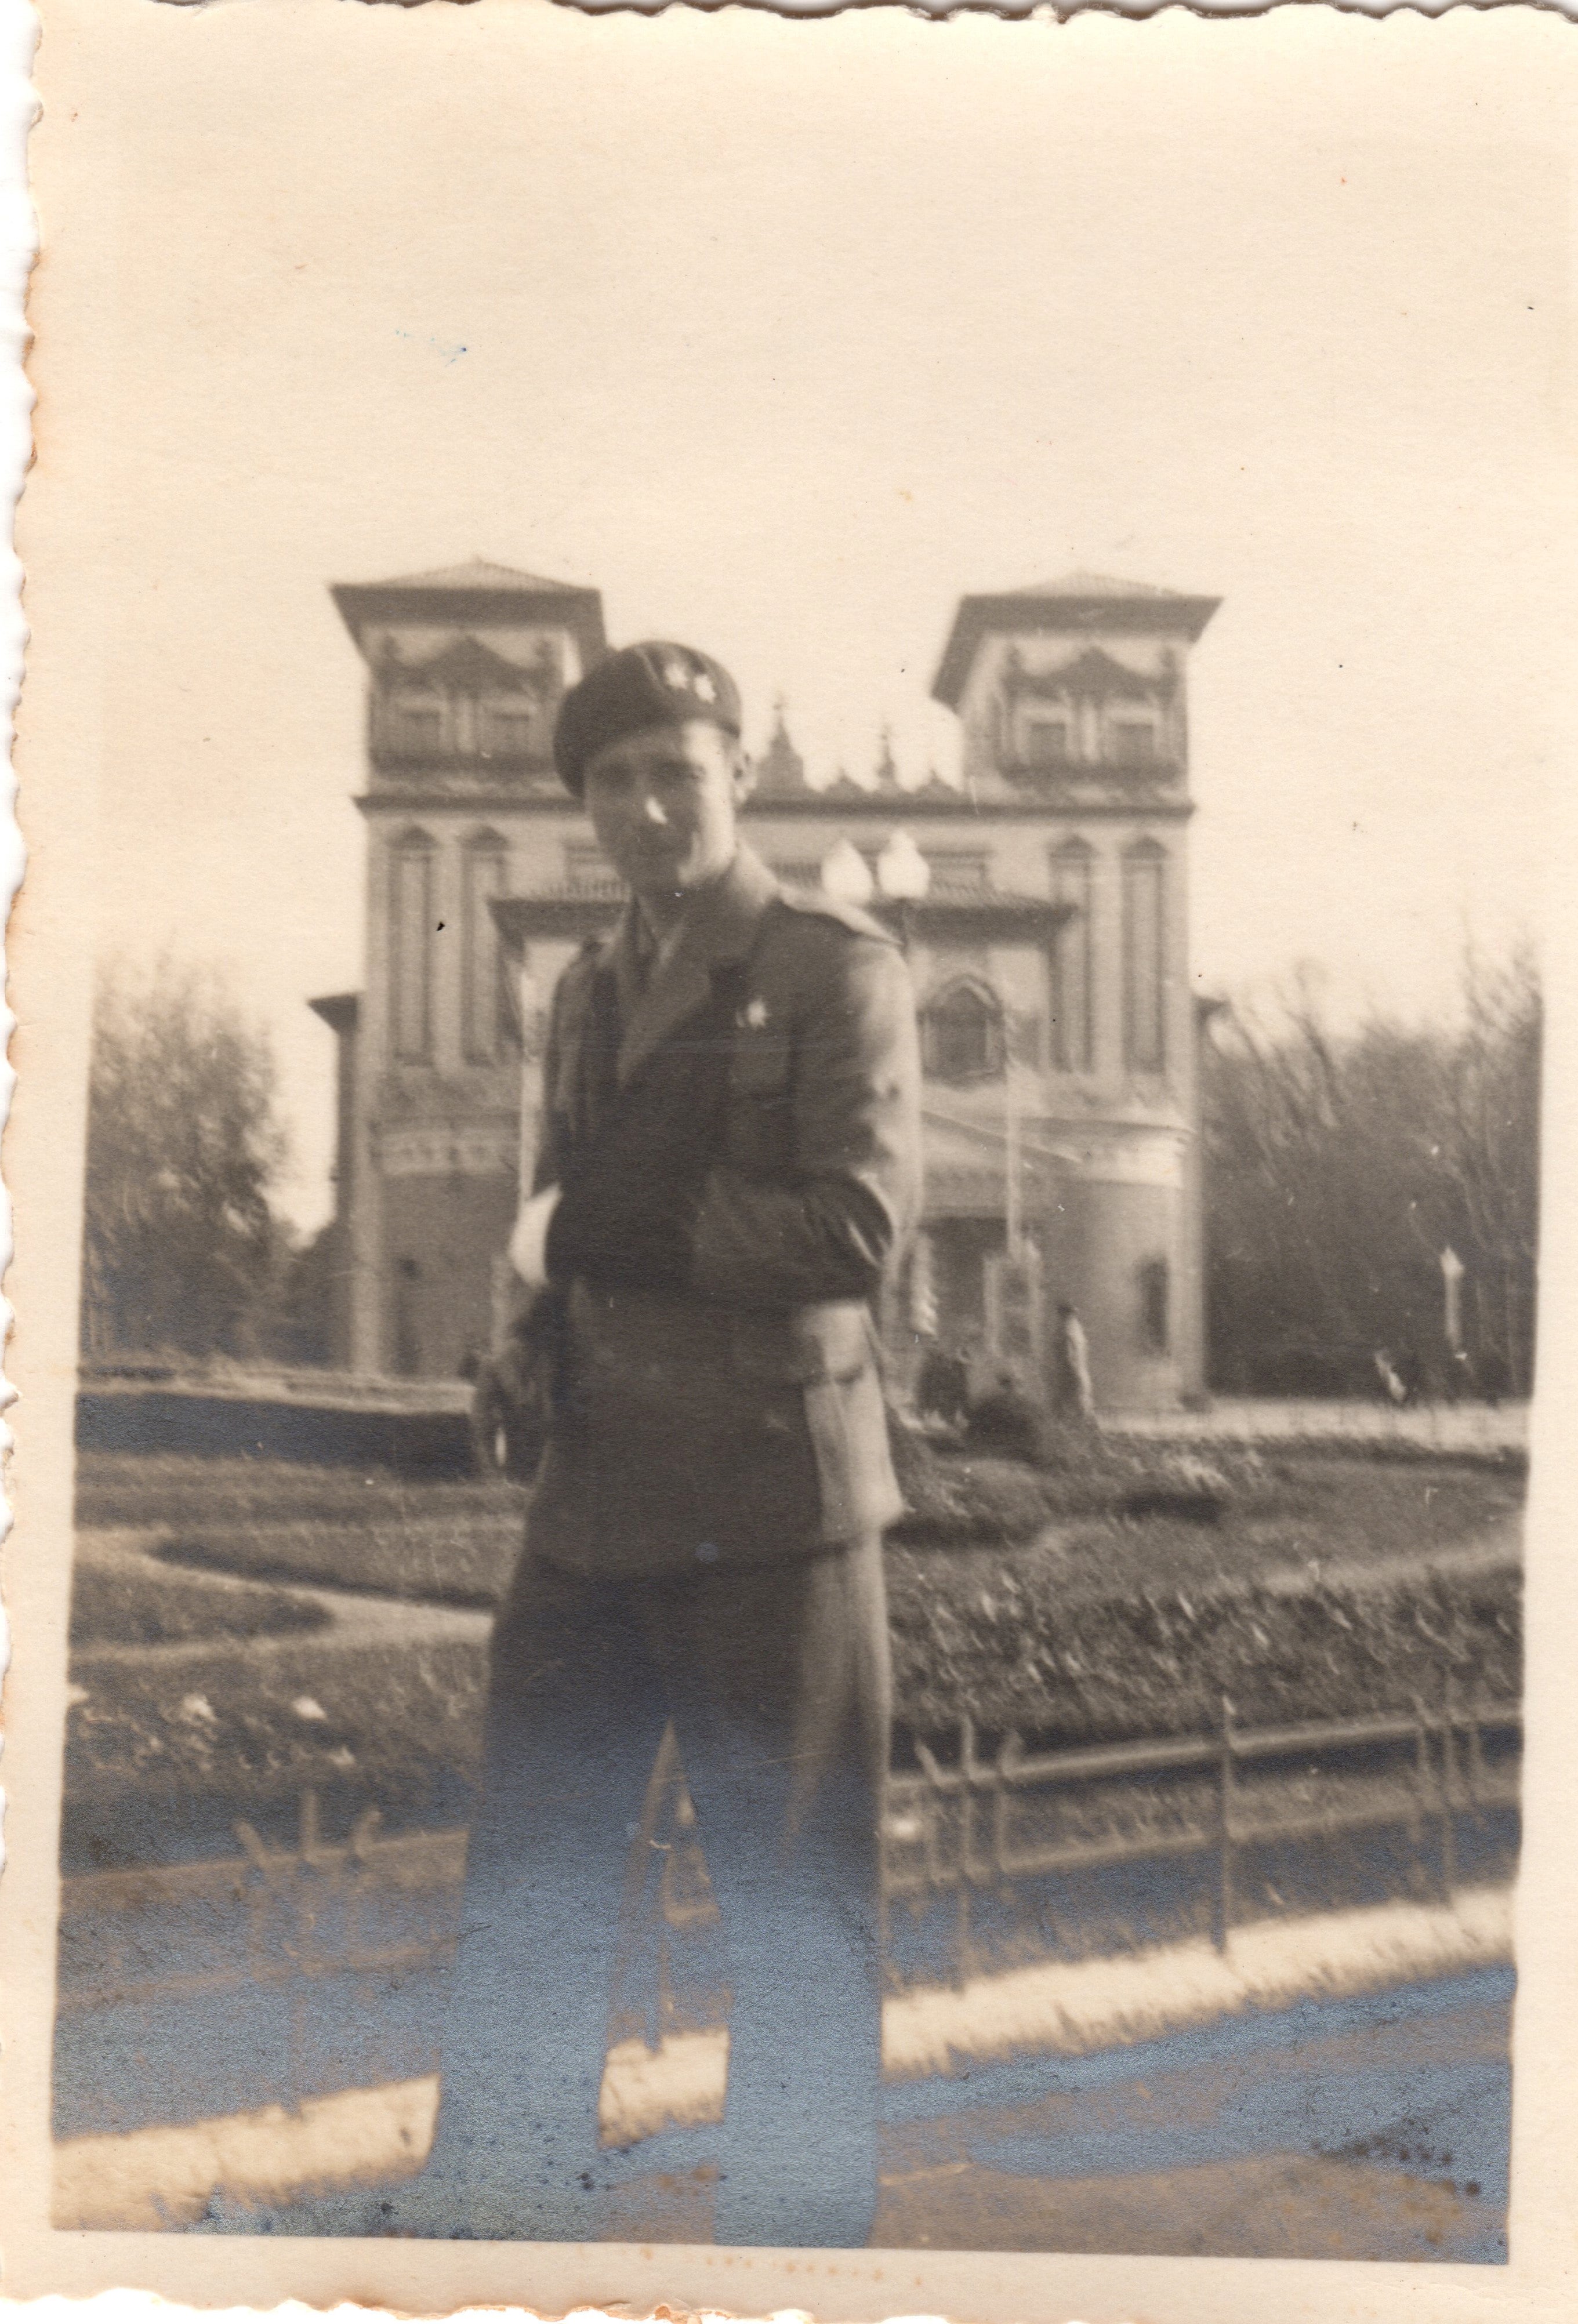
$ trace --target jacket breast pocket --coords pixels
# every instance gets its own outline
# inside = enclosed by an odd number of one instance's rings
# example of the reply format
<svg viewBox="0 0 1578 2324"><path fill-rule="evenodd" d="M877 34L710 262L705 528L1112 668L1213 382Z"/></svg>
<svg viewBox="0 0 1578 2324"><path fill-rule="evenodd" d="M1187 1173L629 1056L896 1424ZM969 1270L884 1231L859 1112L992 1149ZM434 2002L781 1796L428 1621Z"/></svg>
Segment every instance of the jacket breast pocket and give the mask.
<svg viewBox="0 0 1578 2324"><path fill-rule="evenodd" d="M726 1147L729 1163L754 1176L769 1176L794 1167L792 1058L787 1038L758 1037L737 1041L730 1070Z"/></svg>

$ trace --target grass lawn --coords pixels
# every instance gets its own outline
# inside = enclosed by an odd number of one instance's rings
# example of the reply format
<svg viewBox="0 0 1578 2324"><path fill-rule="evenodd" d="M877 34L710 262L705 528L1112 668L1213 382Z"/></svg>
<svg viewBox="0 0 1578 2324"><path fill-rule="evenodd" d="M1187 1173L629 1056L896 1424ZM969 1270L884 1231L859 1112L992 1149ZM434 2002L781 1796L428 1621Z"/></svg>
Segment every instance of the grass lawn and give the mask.
<svg viewBox="0 0 1578 2324"><path fill-rule="evenodd" d="M1454 1547L1515 1526L1522 1502L1522 1476L1508 1467L1417 1460L1405 1464L1313 1452L1258 1453L1227 1446L1203 1459L1153 1443L1115 1442L1069 1433L1053 1467L1038 1471L1002 1459L939 1458L923 1445L904 1445L900 1465L910 1515L892 1532L894 1544L918 1550L945 1549L968 1564L1057 1531L1063 1561L1046 1569L1059 1592L1177 1587L1204 1589L1289 1567L1380 1563ZM309 1582L466 1606L496 1603L520 1549L527 1495L508 1481L423 1482L275 1462L89 1454L79 1462L78 1524L169 1529L163 1547L180 1563L269 1581ZM1197 1516L1125 1513L1129 1503L1194 1502Z"/></svg>
<svg viewBox="0 0 1578 2324"><path fill-rule="evenodd" d="M504 1480L472 1480L429 1481L402 1478L391 1471L313 1466L281 1460L88 1452L78 1455L76 1518L81 1527L169 1526L172 1532L217 1522L234 1527L280 1522L343 1524L426 1518L518 1509L525 1506L522 1488Z"/></svg>
<svg viewBox="0 0 1578 2324"><path fill-rule="evenodd" d="M110 1539L88 1536L80 1539L74 1560L69 1636L74 1647L168 1645L203 1639L242 1639L320 1629L329 1618L314 1600L245 1581L212 1582L164 1571L145 1556Z"/></svg>

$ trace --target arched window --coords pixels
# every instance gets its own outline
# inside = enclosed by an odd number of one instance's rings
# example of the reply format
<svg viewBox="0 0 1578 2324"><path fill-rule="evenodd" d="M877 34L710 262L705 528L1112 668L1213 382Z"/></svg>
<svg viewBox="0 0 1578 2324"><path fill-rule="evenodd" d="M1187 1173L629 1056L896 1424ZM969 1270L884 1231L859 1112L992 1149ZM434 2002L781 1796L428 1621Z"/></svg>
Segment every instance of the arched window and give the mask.
<svg viewBox="0 0 1578 2324"><path fill-rule="evenodd" d="M1094 881L1094 852L1084 841L1075 837L1054 850L1051 867L1053 900L1072 911L1053 939L1053 1057L1057 1071L1088 1073L1094 1063L1093 955L1092 908Z"/></svg>
<svg viewBox="0 0 1578 2324"><path fill-rule="evenodd" d="M398 1063L427 1062L431 1046L430 966L433 933L434 843L425 832L411 829L395 841L390 857L391 1015L393 1055Z"/></svg>
<svg viewBox="0 0 1578 2324"><path fill-rule="evenodd" d="M472 1063L492 1063L496 1059L512 1019L503 987L505 970L497 928L489 907L490 899L506 892L507 854L504 839L496 832L485 830L475 834L466 844L462 862L462 1037L465 1056Z"/></svg>
<svg viewBox="0 0 1578 2324"><path fill-rule="evenodd" d="M1158 843L1142 839L1127 851L1123 860L1123 903L1125 1048L1127 1067L1135 1072L1159 1073L1166 1064L1164 885L1167 856Z"/></svg>
<svg viewBox="0 0 1578 2324"><path fill-rule="evenodd" d="M975 980L962 980L947 987L928 1002L922 1015L923 1068L929 1078L946 1082L963 1083L999 1076L1004 1070L1005 1051L1002 1008L995 994Z"/></svg>

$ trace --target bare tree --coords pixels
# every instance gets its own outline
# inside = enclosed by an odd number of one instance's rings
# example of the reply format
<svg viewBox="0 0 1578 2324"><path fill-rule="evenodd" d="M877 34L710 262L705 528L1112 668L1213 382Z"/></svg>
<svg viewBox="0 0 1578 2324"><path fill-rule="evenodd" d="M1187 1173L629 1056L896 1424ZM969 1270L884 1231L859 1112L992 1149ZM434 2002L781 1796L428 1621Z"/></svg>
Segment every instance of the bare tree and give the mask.
<svg viewBox="0 0 1578 2324"><path fill-rule="evenodd" d="M82 1340L87 1352L168 1350L199 1355L253 1352L261 1317L273 1293L284 1245L267 1198L285 1156L285 1139L274 1116L274 1071L266 1035L246 1024L217 972L162 959L145 973L114 964L102 973L96 995L88 1111Z"/></svg>
<svg viewBox="0 0 1578 2324"><path fill-rule="evenodd" d="M1537 973L1532 954L1525 948L1502 966L1489 965L1472 949L1464 961L1466 1026L1458 1047L1458 1068L1450 1084L1444 1157L1465 1224L1465 1237L1478 1263L1470 1271L1469 1288L1476 1333L1482 1346L1500 1357L1512 1391L1526 1394L1531 1383L1538 1223L1537 1153L1539 1138L1542 1007Z"/></svg>
<svg viewBox="0 0 1578 2324"><path fill-rule="evenodd" d="M1462 1026L1407 1028L1378 1017L1342 1039L1331 1033L1318 986L1301 978L1271 1027L1244 1009L1230 1012L1212 1047L1205 1077L1210 1329L1215 1373L1222 1385L1268 1388L1352 1387L1369 1378L1371 1351L1382 1346L1444 1381L1450 1370L1442 1328L1441 1252L1450 1245L1468 1269L1471 1359L1482 1388L1526 1394L1532 1376L1536 1224L1540 1002L1533 959L1522 953L1499 969L1465 958Z"/></svg>

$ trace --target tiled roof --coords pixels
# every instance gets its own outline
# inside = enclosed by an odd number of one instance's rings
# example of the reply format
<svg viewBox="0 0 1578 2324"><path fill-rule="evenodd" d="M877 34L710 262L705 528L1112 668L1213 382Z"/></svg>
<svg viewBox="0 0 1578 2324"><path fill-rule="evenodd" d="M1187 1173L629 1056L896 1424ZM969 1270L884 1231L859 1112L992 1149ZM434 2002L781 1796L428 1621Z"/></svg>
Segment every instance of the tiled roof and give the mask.
<svg viewBox="0 0 1578 2324"><path fill-rule="evenodd" d="M413 575L396 576L374 586L387 588L444 588L458 590L472 589L492 593L512 590L531 595L554 594L577 590L580 586L534 575L477 558L465 563Z"/></svg>
<svg viewBox="0 0 1578 2324"><path fill-rule="evenodd" d="M1082 571L1077 571L1048 581L1028 584L999 594L1012 596L1038 598L1103 596L1165 599L1179 594L1159 586Z"/></svg>
<svg viewBox="0 0 1578 2324"><path fill-rule="evenodd" d="M965 595L959 603L932 688L934 697L957 711L971 668L986 635L1053 632L1075 633L1099 626L1196 641L1217 609L1220 600L1191 595L1151 585L1078 572L1050 581L992 594Z"/></svg>

